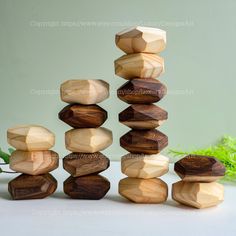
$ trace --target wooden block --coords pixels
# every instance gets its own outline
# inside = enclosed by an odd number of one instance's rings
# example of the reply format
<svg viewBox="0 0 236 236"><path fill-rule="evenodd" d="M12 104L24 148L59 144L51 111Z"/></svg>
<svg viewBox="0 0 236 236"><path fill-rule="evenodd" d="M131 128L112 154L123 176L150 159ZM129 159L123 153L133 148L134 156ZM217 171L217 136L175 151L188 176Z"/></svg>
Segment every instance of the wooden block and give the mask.
<svg viewBox="0 0 236 236"><path fill-rule="evenodd" d="M217 180L221 178L225 175L225 170L226 172L225 166L219 161L216 158L207 156L195 155L189 155L176 162L174 168L174 169L176 173L180 176L183 181L196 182L212 182Z"/></svg>
<svg viewBox="0 0 236 236"><path fill-rule="evenodd" d="M74 128L95 128L100 126L106 121L107 117L107 112L99 106L97 105L89 105L71 104L73 105L69 105L62 109L59 113L59 119L60 119L69 125Z"/></svg>
<svg viewBox="0 0 236 236"><path fill-rule="evenodd" d="M168 145L168 137L164 134L157 130L153 129L151 130L132 130L127 133L120 138L120 144L123 148L132 153L156 154L158 153Z"/></svg>
<svg viewBox="0 0 236 236"><path fill-rule="evenodd" d="M105 128L101 127L97 128L90 128L74 129L70 130L65 133L65 144L67 149L72 152L77 152L92 153L97 152L103 150L112 144L112 132L109 130Z"/></svg>
<svg viewBox="0 0 236 236"><path fill-rule="evenodd" d="M155 105L151 104L146 105L142 104L133 104L120 113L119 114L119 121L123 124L133 129L155 129L155 128L160 126L161 125L166 121L168 117L168 113L166 111Z"/></svg>
<svg viewBox="0 0 236 236"><path fill-rule="evenodd" d="M109 97L109 84L106 82L102 80L68 80L61 84L60 90L61 96L61 100L68 103L78 103L88 105L99 103L103 101Z"/></svg>
<svg viewBox="0 0 236 236"><path fill-rule="evenodd" d="M146 179L130 178L128 177L119 181L119 194L131 201L132 201L136 203L162 203L166 201L167 200L168 192L168 187L166 183L160 179L156 178L150 179Z"/></svg>
<svg viewBox="0 0 236 236"><path fill-rule="evenodd" d="M18 126L11 128L10 127L7 131L7 140L10 145L19 150L26 151L36 151L47 150L54 146L55 142L55 137L53 133L47 129L41 126L35 125L20 125L22 126Z"/></svg>
<svg viewBox="0 0 236 236"><path fill-rule="evenodd" d="M117 47L118 47L123 51L128 54L131 53L143 52L150 53L158 53L164 50L166 46L166 32L160 29L147 27L137 26L136 27L132 27L124 30L116 34L115 40Z"/></svg>
<svg viewBox="0 0 236 236"><path fill-rule="evenodd" d="M100 152L95 152L97 153L72 153L63 158L63 168L73 176L73 177L77 177L92 174L97 174L107 169L108 168L110 164L110 160Z"/></svg>
<svg viewBox="0 0 236 236"><path fill-rule="evenodd" d="M150 79L150 78L154 79L159 76L164 72L164 59L154 54L136 53L137 54L124 55L116 60L115 61L115 74L125 79L133 79L138 77L144 79Z"/></svg>
<svg viewBox="0 0 236 236"><path fill-rule="evenodd" d="M121 167L122 173L130 177L136 178L149 179L162 176L163 175L168 172L169 168L169 159L166 157L160 154L147 155L141 154L135 154L129 153L121 158Z"/></svg>
<svg viewBox="0 0 236 236"><path fill-rule="evenodd" d="M87 175L89 176L76 177L76 178L71 176L65 181L64 182L64 192L70 197L74 199L81 199L98 200L104 197L109 190L110 188L110 183L105 177L98 175Z"/></svg>
<svg viewBox="0 0 236 236"><path fill-rule="evenodd" d="M35 199L41 199L49 196L54 193L57 187L57 182L55 178L50 174L48 173L49 174L39 175L34 176L30 175L22 174L9 182L8 189L10 194L14 200Z"/></svg>
<svg viewBox="0 0 236 236"><path fill-rule="evenodd" d="M38 175L47 173L52 171L57 168L58 168L59 162L59 157L57 153L53 151L49 150L45 151L31 151L31 152L16 150L11 154L10 161L10 169L14 170L14 171L31 175Z"/></svg>
<svg viewBox="0 0 236 236"><path fill-rule="evenodd" d="M159 81L155 79L144 79L136 78L138 79L133 79L127 82L123 85L117 90L117 96L123 101L130 104L143 104L154 103L160 101L166 94L167 90L166 86Z"/></svg>
<svg viewBox="0 0 236 236"><path fill-rule="evenodd" d="M219 204L223 201L224 197L224 189L223 185L220 184L215 182L210 183L190 182L183 181L179 181L179 182L173 184L172 187L172 198L176 201L182 204L193 207L198 208L205 208L214 206Z"/></svg>

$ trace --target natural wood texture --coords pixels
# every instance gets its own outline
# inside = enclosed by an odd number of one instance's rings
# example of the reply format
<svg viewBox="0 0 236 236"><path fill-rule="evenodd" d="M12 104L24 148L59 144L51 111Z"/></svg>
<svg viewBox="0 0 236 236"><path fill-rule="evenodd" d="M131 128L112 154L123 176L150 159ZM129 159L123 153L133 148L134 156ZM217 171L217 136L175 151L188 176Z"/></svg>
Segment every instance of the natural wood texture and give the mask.
<svg viewBox="0 0 236 236"><path fill-rule="evenodd" d="M166 94L167 90L166 86L159 81L155 79L143 79L137 78L129 81L128 81L117 90L117 96L123 101L130 104L141 104L154 103L160 101Z"/></svg>
<svg viewBox="0 0 236 236"><path fill-rule="evenodd" d="M154 154L158 153L168 145L168 137L164 134L157 130L153 129L151 130L132 130L127 133L120 138L120 144L123 148L132 153Z"/></svg>
<svg viewBox="0 0 236 236"><path fill-rule="evenodd" d="M65 143L66 147L69 151L76 152L92 153L100 151L106 148L112 144L112 132L105 128L101 127L99 128L90 128L74 129L70 130L65 133Z"/></svg>
<svg viewBox="0 0 236 236"><path fill-rule="evenodd" d="M122 157L121 162L121 167L122 173L128 176L128 177L139 178L148 179L162 176L163 175L168 172L169 168L169 159L166 157L160 154L147 155L139 154L134 154L130 153Z"/></svg>
<svg viewBox="0 0 236 236"><path fill-rule="evenodd" d="M136 203L162 203L166 201L167 200L168 192L168 187L166 183L160 179L156 178L150 179L146 179L130 178L128 177L119 181L119 193L124 197Z"/></svg>
<svg viewBox="0 0 236 236"><path fill-rule="evenodd" d="M109 96L109 84L106 82L102 80L81 80L77 79L79 80L70 80L66 81L61 85L60 90L61 96L61 100L68 103L78 103L87 105L99 103L108 98Z"/></svg>
<svg viewBox="0 0 236 236"><path fill-rule="evenodd" d="M59 113L59 119L60 119L69 125L74 128L95 128L100 126L106 121L107 117L107 112L99 106L97 105L89 105L71 104L73 105L69 105L62 109Z"/></svg>
<svg viewBox="0 0 236 236"><path fill-rule="evenodd" d="M216 158L207 156L195 155L189 155L176 162L174 168L174 169L177 174L181 177L183 181L196 182L212 182L217 180L221 178L225 175L225 166L219 161Z"/></svg>
<svg viewBox="0 0 236 236"><path fill-rule="evenodd" d="M35 199L41 199L49 196L54 193L57 187L57 182L55 178L50 174L39 175L35 176L23 174L21 174L21 175L10 181L8 187L9 192L14 200Z"/></svg>
<svg viewBox="0 0 236 236"><path fill-rule="evenodd" d="M223 201L224 197L224 189L223 185L220 184L215 182L209 183L203 183L197 182L193 183L193 182L180 181L178 182L173 184L172 187L172 198L176 201L185 205L186 205L197 208L205 208L217 205Z"/></svg>
<svg viewBox="0 0 236 236"><path fill-rule="evenodd" d="M107 169L108 168L110 164L110 160L100 152L95 152L97 153L72 153L63 158L63 168L73 176L73 177L77 177L92 174L97 174Z"/></svg>
<svg viewBox="0 0 236 236"><path fill-rule="evenodd" d="M118 47L123 51L128 54L131 53L143 52L150 53L158 53L164 50L166 46L166 32L160 29L147 27L135 26L137 27L132 27L124 30L116 34L115 40L117 47Z"/></svg>
<svg viewBox="0 0 236 236"><path fill-rule="evenodd" d="M19 150L26 151L36 151L47 150L54 146L55 142L55 137L53 133L47 129L41 126L35 125L20 125L15 127L7 129L7 139L9 144L15 148Z"/></svg>
<svg viewBox="0 0 236 236"><path fill-rule="evenodd" d="M131 128L136 129L153 129L160 126L168 118L168 114L166 111L155 105L151 104L146 105L142 104L133 104L120 113L119 114L119 121L123 124Z"/></svg>
<svg viewBox="0 0 236 236"><path fill-rule="evenodd" d="M14 170L14 171L31 175L35 175L44 174L52 171L57 168L58 168L59 162L59 158L57 153L53 151L48 150L46 151L34 151L30 152L17 150L11 154L10 161L10 169Z"/></svg>
<svg viewBox="0 0 236 236"><path fill-rule="evenodd" d="M125 79L133 79L139 77L139 78L148 79L150 78L154 79L160 75L164 72L164 59L159 56L154 54L136 53L137 54L124 55L116 60L115 61L115 74Z"/></svg>
<svg viewBox="0 0 236 236"><path fill-rule="evenodd" d="M98 175L87 175L89 176L75 177L77 178L70 176L64 183L64 190L65 194L66 194L72 198L77 199L83 199L98 200L104 197L109 190L110 188L110 183L105 177Z"/></svg>

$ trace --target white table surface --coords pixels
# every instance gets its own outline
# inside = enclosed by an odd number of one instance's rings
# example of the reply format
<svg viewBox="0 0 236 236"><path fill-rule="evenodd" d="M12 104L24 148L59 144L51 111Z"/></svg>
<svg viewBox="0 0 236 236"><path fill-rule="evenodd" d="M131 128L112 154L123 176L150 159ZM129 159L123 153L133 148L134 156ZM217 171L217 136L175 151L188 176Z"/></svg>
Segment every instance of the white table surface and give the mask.
<svg viewBox="0 0 236 236"><path fill-rule="evenodd" d="M236 235L236 186L225 185L225 202L216 207L200 210L186 207L174 202L169 196L168 201L164 204L136 204L130 202L118 195L117 187L119 179L125 177L120 171L120 162L112 162L110 168L101 174L111 181L111 189L103 200L73 200L65 196L62 190L63 181L69 176L61 167L52 173L58 180L58 188L55 194L48 198L40 200L29 200L15 201L11 200L7 191L7 183L17 175L0 174L0 236L11 235L17 236L22 235L62 235L84 235L110 235L114 236L135 235L159 236L166 235L194 235L198 236L209 235ZM168 183L170 192L171 183L176 182L179 178L171 171L166 175L161 178Z"/></svg>

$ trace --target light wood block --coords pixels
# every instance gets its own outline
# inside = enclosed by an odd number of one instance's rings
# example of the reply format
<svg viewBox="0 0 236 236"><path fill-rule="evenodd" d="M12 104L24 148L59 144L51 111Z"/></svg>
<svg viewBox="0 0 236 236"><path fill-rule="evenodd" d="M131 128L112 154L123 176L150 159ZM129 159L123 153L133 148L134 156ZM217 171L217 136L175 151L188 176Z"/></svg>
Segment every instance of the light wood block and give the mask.
<svg viewBox="0 0 236 236"><path fill-rule="evenodd" d="M66 147L69 151L76 152L92 153L97 152L103 150L112 144L112 140L113 140L111 131L105 128L101 127L97 128L92 128L74 129L70 130L65 133L65 143Z"/></svg>
<svg viewBox="0 0 236 236"><path fill-rule="evenodd" d="M183 181L196 182L212 182L224 177L226 171L225 167L220 161L213 157L197 155L188 155L175 163L174 169L176 173L180 176Z"/></svg>
<svg viewBox="0 0 236 236"><path fill-rule="evenodd" d="M38 175L47 173L52 171L57 168L58 168L59 162L59 158L57 153L53 151L49 150L45 151L31 151L31 152L16 150L11 154L10 161L10 169L14 170L14 171L31 175Z"/></svg>
<svg viewBox="0 0 236 236"><path fill-rule="evenodd" d="M62 84L60 88L61 100L68 103L78 103L87 105L99 103L103 101L109 97L109 84L106 82L102 80L83 80L77 79L79 80L70 80L66 81Z"/></svg>
<svg viewBox="0 0 236 236"><path fill-rule="evenodd" d="M149 53L158 53L164 50L166 46L166 32L160 29L148 27L136 26L137 27L132 27L124 30L116 34L115 40L117 47L118 47L127 54L132 53L144 52Z"/></svg>
<svg viewBox="0 0 236 236"><path fill-rule="evenodd" d="M182 204L193 207L198 208L205 208L215 206L219 204L223 201L224 197L224 189L223 185L220 184L215 182L210 183L190 182L183 181L179 181L179 182L173 184L172 187L172 198L176 201Z"/></svg>
<svg viewBox="0 0 236 236"><path fill-rule="evenodd" d="M162 176L163 175L168 172L169 168L169 159L166 157L160 154L148 155L139 154L135 154L129 153L121 158L121 167L122 173L128 176L129 177L138 178L149 179Z"/></svg>
<svg viewBox="0 0 236 236"><path fill-rule="evenodd" d="M164 60L160 56L153 54L141 53L138 53L134 54L124 55L116 60L115 61L115 74L125 79L133 79L139 77L137 78L148 79L154 79L161 75L164 71Z"/></svg>
<svg viewBox="0 0 236 236"><path fill-rule="evenodd" d="M21 125L11 128L10 127L7 131L7 139L9 144L15 148L19 150L26 151L36 151L47 150L54 146L55 142L55 137L53 133L47 129L41 126L35 125Z"/></svg>
<svg viewBox="0 0 236 236"><path fill-rule="evenodd" d="M119 191L120 195L121 195L129 200L134 202L137 203L162 203L166 201L167 200L168 192L168 187L166 183L160 179L156 178L150 179L146 179L130 178L128 177L119 181Z"/></svg>

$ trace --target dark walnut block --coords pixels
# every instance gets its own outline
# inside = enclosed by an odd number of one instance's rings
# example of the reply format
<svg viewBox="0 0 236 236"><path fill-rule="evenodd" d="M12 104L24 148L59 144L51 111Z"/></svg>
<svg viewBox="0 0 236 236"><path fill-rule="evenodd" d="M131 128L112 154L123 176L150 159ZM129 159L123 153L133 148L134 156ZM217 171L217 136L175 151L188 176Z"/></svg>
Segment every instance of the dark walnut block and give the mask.
<svg viewBox="0 0 236 236"><path fill-rule="evenodd" d="M176 173L180 176L183 181L196 182L212 182L217 180L221 178L225 175L226 170L224 165L214 157L205 156L197 155L189 155L176 162L174 168L174 169Z"/></svg>
<svg viewBox="0 0 236 236"><path fill-rule="evenodd" d="M77 177L92 174L97 174L107 169L108 168L110 164L110 160L100 152L95 152L97 153L72 153L63 158L63 168L73 176L73 177Z"/></svg>
<svg viewBox="0 0 236 236"><path fill-rule="evenodd" d="M57 188L57 181L52 175L48 173L49 174L38 175L34 176L25 174L22 174L9 182L8 187L9 192L12 197L14 200L35 199L41 199L49 196L54 193Z"/></svg>
<svg viewBox="0 0 236 236"><path fill-rule="evenodd" d="M150 129L152 130L132 130L127 133L120 138L120 144L123 148L132 153L154 154L158 153L168 145L168 138L166 135L155 129Z"/></svg>
<svg viewBox="0 0 236 236"><path fill-rule="evenodd" d="M81 199L98 200L104 197L109 190L110 188L110 182L104 177L100 175L89 175L87 176L78 177L74 177L70 176L67 180L64 181L64 192L70 197L74 199Z"/></svg>
<svg viewBox="0 0 236 236"><path fill-rule="evenodd" d="M117 96L123 101L130 104L141 104L154 103L160 101L166 94L167 90L166 86L159 81L155 79L134 79L127 82L123 85L117 90Z"/></svg>
<svg viewBox="0 0 236 236"><path fill-rule="evenodd" d="M69 125L74 128L95 128L100 126L106 121L107 117L107 113L104 109L97 105L87 105L77 104L73 104L67 106L60 111L58 117L59 115L59 119L63 121Z"/></svg>
<svg viewBox="0 0 236 236"><path fill-rule="evenodd" d="M119 114L119 121L123 124L133 129L155 129L155 128L160 126L168 117L168 113L164 110L157 106L152 104L145 105L139 104L133 104L127 108Z"/></svg>

